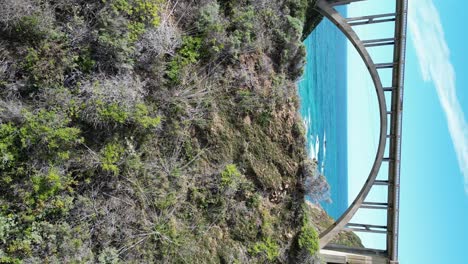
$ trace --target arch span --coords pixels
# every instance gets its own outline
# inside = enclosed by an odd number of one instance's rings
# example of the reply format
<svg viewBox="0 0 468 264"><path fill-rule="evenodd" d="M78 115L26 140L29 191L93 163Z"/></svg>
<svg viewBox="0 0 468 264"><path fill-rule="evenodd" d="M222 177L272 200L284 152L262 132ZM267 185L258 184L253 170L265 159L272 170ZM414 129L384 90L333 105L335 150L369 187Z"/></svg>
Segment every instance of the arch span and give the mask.
<svg viewBox="0 0 468 264"><path fill-rule="evenodd" d="M387 134L387 116L386 101L382 84L376 65L367 51L364 44L359 38L355 32L342 16L325 0L317 0L315 9L337 26L354 46L363 60L370 74L374 84L379 105L380 121L380 134L378 147L374 162L368 177L364 185L355 199L342 216L333 224L330 227L320 234L320 247L322 248L326 246L349 222L363 203L366 197L373 186L384 158Z"/></svg>

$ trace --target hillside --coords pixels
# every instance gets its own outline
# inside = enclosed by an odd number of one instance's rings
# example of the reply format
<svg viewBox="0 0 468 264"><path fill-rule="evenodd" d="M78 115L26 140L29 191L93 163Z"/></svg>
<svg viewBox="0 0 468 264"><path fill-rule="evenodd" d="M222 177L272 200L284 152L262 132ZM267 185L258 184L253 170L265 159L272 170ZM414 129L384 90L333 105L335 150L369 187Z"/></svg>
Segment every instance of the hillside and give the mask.
<svg viewBox="0 0 468 264"><path fill-rule="evenodd" d="M193 0L1 0L0 5L0 203L0 263L312 263L317 249L317 233L304 202L306 175L313 175L305 152L302 122L297 114L298 100L295 83L302 73L305 51L301 41L307 7L307 0L253 1Z"/></svg>

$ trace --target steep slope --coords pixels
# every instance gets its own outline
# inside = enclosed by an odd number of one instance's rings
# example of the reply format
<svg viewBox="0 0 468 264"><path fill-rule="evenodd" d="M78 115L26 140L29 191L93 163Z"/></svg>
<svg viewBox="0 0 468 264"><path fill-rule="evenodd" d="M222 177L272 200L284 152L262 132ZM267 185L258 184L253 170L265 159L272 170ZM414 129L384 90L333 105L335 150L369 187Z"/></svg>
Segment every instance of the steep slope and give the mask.
<svg viewBox="0 0 468 264"><path fill-rule="evenodd" d="M298 101L295 82L302 72L305 51L301 41L307 1L301 0L261 1L191 0L168 1L162 0L5 0L0 2L0 200L0 263L184 263L310 263L317 249L317 232L304 208L305 176L311 174L306 158L302 125L297 113Z"/></svg>

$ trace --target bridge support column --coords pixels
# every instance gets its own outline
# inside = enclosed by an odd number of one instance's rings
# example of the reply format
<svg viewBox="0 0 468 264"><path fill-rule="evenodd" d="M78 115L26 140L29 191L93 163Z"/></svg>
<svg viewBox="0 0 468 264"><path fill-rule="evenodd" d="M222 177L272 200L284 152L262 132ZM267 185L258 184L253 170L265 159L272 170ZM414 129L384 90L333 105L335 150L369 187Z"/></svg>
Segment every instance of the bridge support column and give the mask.
<svg viewBox="0 0 468 264"><path fill-rule="evenodd" d="M365 40L361 42L364 44L364 47L373 47L390 45L394 45L395 43L395 38L381 38L383 39L379 39Z"/></svg>
<svg viewBox="0 0 468 264"><path fill-rule="evenodd" d="M366 16L359 17L347 18L346 20L351 26L355 26L380 23L388 22L392 22L396 20L396 14L394 13L388 13L386 14L382 14Z"/></svg>
<svg viewBox="0 0 468 264"><path fill-rule="evenodd" d="M361 232L374 233L387 234L387 226L378 225L364 224L352 223L348 223L345 229L344 230L348 231Z"/></svg>
<svg viewBox="0 0 468 264"><path fill-rule="evenodd" d="M380 69L389 69L394 67L395 65L395 63L379 63L374 65L377 67L375 68Z"/></svg>

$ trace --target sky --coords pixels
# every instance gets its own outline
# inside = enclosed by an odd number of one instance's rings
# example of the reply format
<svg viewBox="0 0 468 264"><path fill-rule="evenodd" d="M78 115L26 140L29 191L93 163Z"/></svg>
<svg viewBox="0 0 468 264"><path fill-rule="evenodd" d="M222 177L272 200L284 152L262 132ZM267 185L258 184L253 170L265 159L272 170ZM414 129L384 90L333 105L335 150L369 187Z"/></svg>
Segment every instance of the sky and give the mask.
<svg viewBox="0 0 468 264"><path fill-rule="evenodd" d="M402 264L425 264L468 263L466 255L468 248L468 74L467 68L468 56L464 34L466 25L464 18L468 9L468 1L450 0L410 0L408 20L408 35L405 80L401 173L399 257ZM352 46L348 44L348 97L349 201L352 202L367 177L376 153L379 129L378 124L378 108L374 88L367 70ZM348 5L348 17L392 12L394 8L394 0L366 1ZM374 26L355 27L360 39L390 37L393 29L392 25L381 24ZM360 210L353 221L379 223L385 222L385 215L370 211ZM376 63L391 60L391 51L386 48L377 48L370 52ZM366 246L378 248L383 246L383 237L376 235L361 236ZM385 188L381 187L372 191L368 198L373 201L384 201L386 194ZM381 71L383 86L390 81L390 72ZM384 173L378 177L385 177Z"/></svg>

